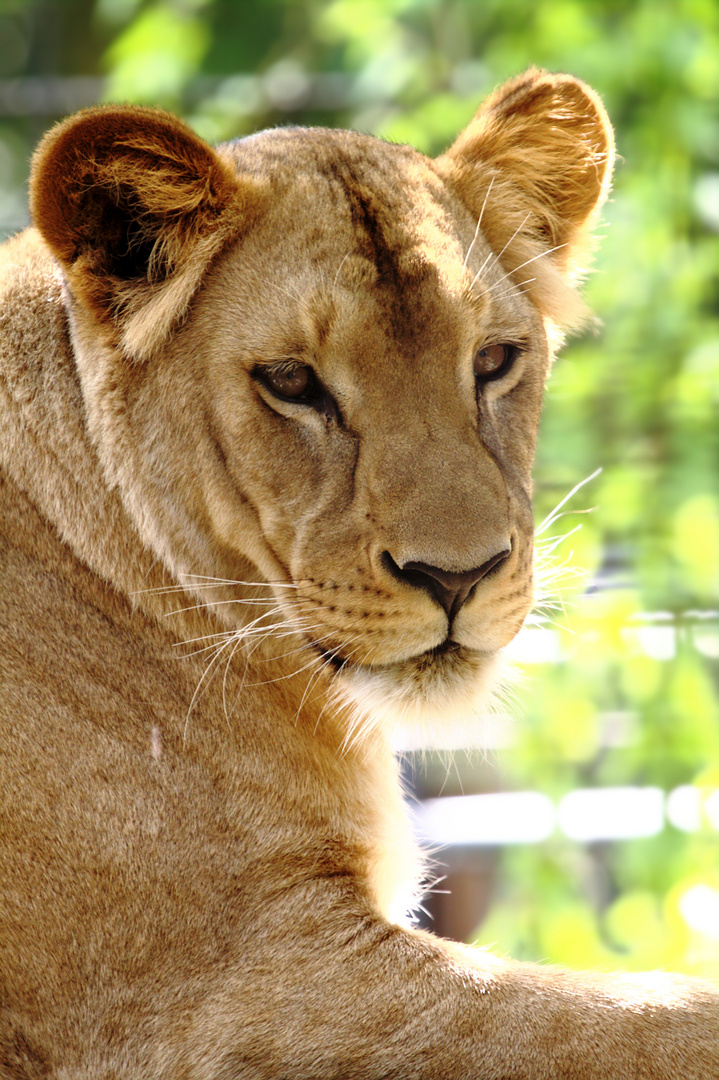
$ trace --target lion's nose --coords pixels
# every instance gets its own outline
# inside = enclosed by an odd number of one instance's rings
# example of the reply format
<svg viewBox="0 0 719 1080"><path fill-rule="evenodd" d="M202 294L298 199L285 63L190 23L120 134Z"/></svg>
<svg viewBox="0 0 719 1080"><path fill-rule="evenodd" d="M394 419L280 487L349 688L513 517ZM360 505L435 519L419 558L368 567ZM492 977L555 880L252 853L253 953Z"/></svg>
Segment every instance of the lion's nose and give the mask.
<svg viewBox="0 0 719 1080"><path fill-rule="evenodd" d="M399 579L424 590L442 606L451 622L478 582L508 558L511 553L511 548L506 548L492 556L480 566L466 571L456 572L450 571L418 561L408 561L399 566L388 552L384 552L383 564Z"/></svg>

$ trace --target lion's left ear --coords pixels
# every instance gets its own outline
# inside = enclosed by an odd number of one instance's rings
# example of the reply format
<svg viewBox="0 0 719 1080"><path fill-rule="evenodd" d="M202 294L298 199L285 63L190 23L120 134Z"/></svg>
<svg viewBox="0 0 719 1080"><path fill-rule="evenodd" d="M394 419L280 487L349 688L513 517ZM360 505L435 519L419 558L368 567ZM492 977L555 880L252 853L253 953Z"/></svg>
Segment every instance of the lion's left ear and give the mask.
<svg viewBox="0 0 719 1080"><path fill-rule="evenodd" d="M114 326L126 353L137 360L151 355L182 316L211 259L231 239L250 224L264 203L259 182L235 175L216 153L177 118L159 110L127 106L104 106L82 111L59 124L44 137L35 155L31 179L31 210L37 227L62 264L74 296L103 321Z"/></svg>
<svg viewBox="0 0 719 1080"><path fill-rule="evenodd" d="M588 259L590 230L610 187L614 153L613 135L606 112L595 91L574 77L531 70L499 87L481 106L474 120L436 164L472 212L482 219L480 227L515 283L532 278L525 286L539 308L560 325L569 326L581 322L585 310L578 297L570 295L566 285L583 270Z"/></svg>

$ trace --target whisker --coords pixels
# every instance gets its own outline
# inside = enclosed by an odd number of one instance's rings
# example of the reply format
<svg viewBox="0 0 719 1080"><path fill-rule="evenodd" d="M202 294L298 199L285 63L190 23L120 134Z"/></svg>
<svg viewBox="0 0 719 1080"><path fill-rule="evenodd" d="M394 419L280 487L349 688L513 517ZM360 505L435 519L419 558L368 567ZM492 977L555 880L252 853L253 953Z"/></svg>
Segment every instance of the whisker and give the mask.
<svg viewBox="0 0 719 1080"><path fill-rule="evenodd" d="M297 726L305 702L309 695L310 691L317 683L321 675L329 666L329 661L315 656L316 664L316 669L307 681L306 685L294 717L294 725ZM316 735L319 719L315 723L314 732ZM320 717L323 710L320 710Z"/></svg>
<svg viewBox="0 0 719 1080"><path fill-rule="evenodd" d="M503 292L498 294L493 298L496 300L511 295L516 295L518 289L520 290L520 294L525 295L521 291L521 286L529 284L537 280L535 278L531 278L515 284L514 283L507 289ZM487 295L491 294L498 285L503 284L502 280L487 290Z"/></svg>
<svg viewBox="0 0 719 1080"><path fill-rule="evenodd" d="M475 284L482 274L487 266L493 258L493 254L491 251L486 257L482 265L477 272L469 286L470 290L474 287Z"/></svg>
<svg viewBox="0 0 719 1080"><path fill-rule="evenodd" d="M304 651L308 648L308 642L305 641L295 648L280 654L260 658L257 662L263 664L273 662L278 659L283 659ZM295 631L299 634L305 632L299 630Z"/></svg>
<svg viewBox="0 0 719 1080"><path fill-rule="evenodd" d="M306 664L285 674L269 679L257 682L249 683L247 687L256 687L270 685L293 678L304 671L314 666L317 662L319 658L314 656Z"/></svg>
<svg viewBox="0 0 719 1080"><path fill-rule="evenodd" d="M227 710L226 683L231 662L238 649L246 643L248 637L247 628L239 628L238 630L216 635L207 635L206 637L223 639L187 655L196 655L202 652L214 650L214 655L210 660L196 687L188 709L185 725L183 740L186 736L190 715L196 703L205 692L215 670L223 653L228 647L232 646L227 662L223 679L223 704L225 711L225 716L229 724L229 714ZM264 637L277 628L287 626L285 620L270 627L254 626L253 632L259 638L253 647L253 651ZM246 663L245 673L233 707L235 706L244 685L247 668ZM253 622L258 622L269 613L265 613ZM192 640L205 640L205 637ZM250 653L247 660L249 664Z"/></svg>
<svg viewBox="0 0 719 1080"><path fill-rule="evenodd" d="M224 639L229 636L233 636L237 631L229 630L224 630L213 634L201 635L197 637L172 643L172 648L178 648L186 645L190 645L202 641Z"/></svg>
<svg viewBox="0 0 719 1080"><path fill-rule="evenodd" d="M257 278L278 292L300 304L301 307L304 307L306 300L298 293L293 293L277 284L269 279L264 277L259 277Z"/></svg>
<svg viewBox="0 0 719 1080"><path fill-rule="evenodd" d="M578 523L575 527L564 534L541 541L537 544L539 557L544 558L552 554L556 549L560 545L569 537L582 529L582 524ZM574 513L587 513L591 511L577 511ZM567 515L559 515L560 518Z"/></svg>
<svg viewBox="0 0 719 1080"><path fill-rule="evenodd" d="M205 635L201 635L197 637L173 643L173 647L177 647L189 644L193 644L200 641L239 635L241 636L252 635L256 629L264 631L269 631L287 625L287 621L283 619L279 622L266 626L258 627L257 624L263 619L273 614L281 614L272 610L263 613L244 627L219 631L216 633Z"/></svg>
<svg viewBox="0 0 719 1080"><path fill-rule="evenodd" d="M334 291L336 289L337 283L338 278L344 264L351 253L351 249L349 249L341 261L337 269L333 282L332 290Z"/></svg>
<svg viewBox="0 0 719 1080"><path fill-rule="evenodd" d="M217 642L197 649L187 653L180 654L177 659L189 659L193 657L202 655L204 653L210 652L219 647L220 642ZM226 635L226 639L235 636L230 632ZM173 643L174 645L181 644L186 644L184 643Z"/></svg>
<svg viewBox="0 0 719 1080"><path fill-rule="evenodd" d="M525 226L531 215L531 210L525 217L499 253L495 256L493 261L490 265L490 269L500 261L502 256L513 241ZM488 260L485 260L485 263L473 280L472 284L473 286L482 271Z"/></svg>
<svg viewBox="0 0 719 1080"><path fill-rule="evenodd" d="M571 514L587 514L592 510L562 511L562 507L584 486L603 471L599 468L574 486L557 504L535 530L536 550L535 574L537 597L532 611L527 619L528 625L561 626L549 616L553 612L566 614L567 602L561 592L572 587L576 591L576 582L585 578L584 572L570 564L573 554L571 550L561 562L554 563L552 558L557 548L582 528L581 523L564 533L539 538L562 518Z"/></svg>
<svg viewBox="0 0 719 1080"><path fill-rule="evenodd" d="M510 271L508 273L512 274L523 268L531 263L547 256L569 245L567 243L563 243L548 249L546 249L521 263Z"/></svg>
<svg viewBox="0 0 719 1080"><path fill-rule="evenodd" d="M221 601L204 601L168 612L164 613L165 618L182 613L199 610L205 608L212 610L221 606L232 605L243 605L248 606L263 605L267 606L269 611L276 609L276 602L270 598L264 599L235 598Z"/></svg>
<svg viewBox="0 0 719 1080"><path fill-rule="evenodd" d="M262 641L258 640L254 644L251 649L246 649L245 662L244 669L233 707L233 710L239 700L243 692L249 668L250 661L254 652L259 646Z"/></svg>
<svg viewBox="0 0 719 1080"><path fill-rule="evenodd" d="M217 588L232 586L240 586L248 588L299 589L300 585L294 582L264 581L249 582L237 579L227 579L205 578L199 575L188 575L186 583L152 587L147 589L133 590L131 595L170 594L174 592L186 592L190 589L199 585L204 589ZM191 581L190 577L196 577L196 582ZM245 598L245 602L253 602L250 600ZM237 602L242 602L239 598Z"/></svg>
<svg viewBox="0 0 719 1080"><path fill-rule="evenodd" d="M465 256L463 264L463 269L465 269L479 234L480 229L488 199L494 183L495 177L493 176L490 181L480 212L473 239Z"/></svg>
<svg viewBox="0 0 719 1080"><path fill-rule="evenodd" d="M510 276L507 274L503 274L501 279L496 282L492 285L485 289L485 294L488 295L492 294L495 290L505 284L506 279ZM517 283L510 281L507 291L518 288L523 285L530 283L536 280L534 277Z"/></svg>
<svg viewBox="0 0 719 1080"><path fill-rule="evenodd" d="M223 677L222 688L223 711L229 728L230 727L229 720L231 714L228 712L226 695L228 672L233 659L237 651L242 645L242 640L238 637L234 647L231 651L226 663ZM238 698L236 697L232 712L237 702Z"/></svg>
<svg viewBox="0 0 719 1080"><path fill-rule="evenodd" d="M170 594L176 592L181 592L186 593L189 586L178 584L173 585L161 586L138 590L133 590L132 595L163 594ZM223 587L223 583L211 584L203 586L206 588L216 588Z"/></svg>
<svg viewBox="0 0 719 1080"><path fill-rule="evenodd" d="M227 579L207 577L200 575L181 575L189 579L195 579L200 582L208 581L222 585L237 585L245 587L278 588L296 589L300 586L294 582L290 582L274 580L266 581L245 581L241 579Z"/></svg>
<svg viewBox="0 0 719 1080"><path fill-rule="evenodd" d="M499 286L505 280L509 279L511 275L516 273L524 267L557 251L564 247L569 246L564 243L542 251L530 258L519 264L510 270L505 271L499 281L492 286L489 291ZM533 278L527 280L532 281L537 280Z"/></svg>
<svg viewBox="0 0 719 1080"><path fill-rule="evenodd" d="M572 498L575 493L602 473L601 467L575 485L570 491L554 508L544 519L535 530L535 537L539 536L557 520L561 516L556 513Z"/></svg>
<svg viewBox="0 0 719 1080"><path fill-rule="evenodd" d="M225 648L232 642L231 638L219 646L215 655L208 663L193 693L187 712L183 732L183 746L185 745L190 717L196 704L201 698L205 692L211 680L213 669L217 664Z"/></svg>

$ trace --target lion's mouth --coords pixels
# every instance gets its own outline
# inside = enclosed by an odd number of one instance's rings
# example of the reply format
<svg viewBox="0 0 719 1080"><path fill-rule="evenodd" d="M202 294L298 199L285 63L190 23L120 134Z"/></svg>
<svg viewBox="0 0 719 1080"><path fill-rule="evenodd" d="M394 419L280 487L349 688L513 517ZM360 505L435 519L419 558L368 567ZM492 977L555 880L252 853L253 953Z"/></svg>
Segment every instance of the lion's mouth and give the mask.
<svg viewBox="0 0 719 1080"><path fill-rule="evenodd" d="M337 672L359 669L376 672L399 670L410 665L424 669L428 669L434 666L443 658L450 655L465 651L464 646L449 638L443 642L425 651L400 661L396 661L385 664L377 663L370 665L365 665L342 656L339 651L327 650L315 642L310 642L312 647L324 661Z"/></svg>

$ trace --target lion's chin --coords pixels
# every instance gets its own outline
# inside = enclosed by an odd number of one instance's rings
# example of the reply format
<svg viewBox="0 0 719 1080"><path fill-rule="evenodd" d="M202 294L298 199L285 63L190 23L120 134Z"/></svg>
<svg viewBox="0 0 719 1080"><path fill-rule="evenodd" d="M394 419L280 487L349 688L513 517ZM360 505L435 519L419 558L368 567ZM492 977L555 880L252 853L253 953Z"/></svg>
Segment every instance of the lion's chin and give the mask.
<svg viewBox="0 0 719 1080"><path fill-rule="evenodd" d="M449 727L455 730L476 728L480 715L490 707L503 667L498 653L484 653L459 646L431 650L404 662L382 666L342 665L333 681L334 692L349 718L348 741L355 742L380 731L400 746L406 739L413 744L429 747L442 743L442 731Z"/></svg>

